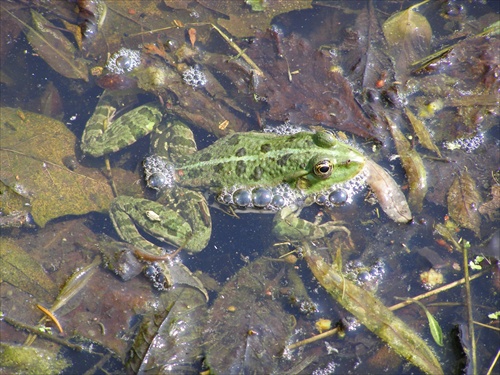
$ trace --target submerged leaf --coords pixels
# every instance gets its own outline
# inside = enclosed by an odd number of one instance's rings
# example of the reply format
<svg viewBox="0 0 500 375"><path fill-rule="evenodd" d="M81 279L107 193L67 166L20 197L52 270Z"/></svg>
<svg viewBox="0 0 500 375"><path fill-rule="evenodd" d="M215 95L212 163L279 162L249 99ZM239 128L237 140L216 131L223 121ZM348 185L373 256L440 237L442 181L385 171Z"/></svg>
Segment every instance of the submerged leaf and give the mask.
<svg viewBox="0 0 500 375"><path fill-rule="evenodd" d="M391 49L390 53L395 61L395 66L396 78L402 82L406 81L412 63L428 55L432 34L432 30L427 18L413 9L417 6L422 4L418 4L393 15L383 24L383 33Z"/></svg>
<svg viewBox="0 0 500 375"><path fill-rule="evenodd" d="M8 108L0 108L2 143L0 150L0 180L5 184L30 200L32 208L31 213L36 223L43 227L47 221L60 216L73 214L78 215L85 214L91 211L106 211L113 197L109 185L103 176L96 171L87 169L80 165L75 172L68 168L64 162L68 157L74 158L74 146L76 142L75 136L60 122L41 115L25 112L20 116L16 109Z"/></svg>
<svg viewBox="0 0 500 375"><path fill-rule="evenodd" d="M180 286L162 293L162 306L168 306L165 310L145 315L143 323L132 347L132 354L129 364L134 373L147 374L145 373L196 374L200 373L192 364L199 364L202 354L202 336L203 324L206 320L206 309L205 296L197 290L189 287Z"/></svg>
<svg viewBox="0 0 500 375"><path fill-rule="evenodd" d="M489 215L490 220L494 220L496 215L498 218L500 207L500 185L493 185L491 188L491 199L483 204L479 208L479 212L484 215Z"/></svg>
<svg viewBox="0 0 500 375"><path fill-rule="evenodd" d="M412 215L405 197L399 186L389 174L384 169L374 162L368 159L367 159L365 168L368 172L367 183L375 194L382 209L393 221L400 223L407 223L412 219Z"/></svg>
<svg viewBox="0 0 500 375"><path fill-rule="evenodd" d="M383 25L383 31L386 39L390 46L400 45L420 39L427 44L429 44L432 34L431 26L425 17L416 11L415 10L415 5L405 10L395 13L388 19L387 19Z"/></svg>
<svg viewBox="0 0 500 375"><path fill-rule="evenodd" d="M480 237L480 230L481 218L478 209L482 202L479 192L476 187L476 183L465 169L454 180L448 192L448 196L447 200L448 204L448 208L451 218L457 222L461 227L469 229L475 232L476 236Z"/></svg>
<svg viewBox="0 0 500 375"><path fill-rule="evenodd" d="M427 317L431 334L434 340L439 346L443 346L444 345L443 340L443 335L442 330L438 322L425 306L421 303L417 301L413 301L416 303L423 309Z"/></svg>
<svg viewBox="0 0 500 375"><path fill-rule="evenodd" d="M307 250L304 255L309 267L318 281L335 299L340 305L356 317L356 319L388 344L398 354L426 373L435 375L443 373L440 363L426 342L421 338L405 323L397 317L375 297L346 278L314 251L305 243Z"/></svg>
<svg viewBox="0 0 500 375"><path fill-rule="evenodd" d="M427 149L435 152L440 158L441 156L440 151L434 143L429 132L422 121L418 117L413 114L409 108L405 108L405 113L410 121L417 136L419 140L423 147L427 148Z"/></svg>
<svg viewBox="0 0 500 375"><path fill-rule="evenodd" d="M396 123L387 118L389 124L389 128L393 137L397 151L401 159L401 162L406 172L409 185L409 203L412 209L418 213L422 210L423 202L428 189L427 180L427 174L421 158L417 151L413 149L408 141L398 127Z"/></svg>
<svg viewBox="0 0 500 375"><path fill-rule="evenodd" d="M38 12L31 10L33 22L33 27L32 27L8 11L5 11L9 14L25 27L26 37L39 56L43 58L55 71L68 78L81 79L88 81L88 68L84 59L76 57L77 50L69 40L53 25Z"/></svg>
<svg viewBox="0 0 500 375"><path fill-rule="evenodd" d="M1 262L0 273L0 279L22 290L27 293L31 294L41 301L51 301L57 293L57 287L53 282L46 274L44 269L26 252L14 242L7 238L1 236L0 241L0 258Z"/></svg>
<svg viewBox="0 0 500 375"><path fill-rule="evenodd" d="M198 0L199 3L208 8L214 10L218 13L224 13L227 17L218 19L218 23L231 33L234 37L244 37L253 36L256 29L265 30L270 27L272 19L278 15L296 10L311 8L311 0L289 0L285 1L281 0L248 0L244 1L226 0L219 0L215 2L211 0Z"/></svg>
<svg viewBox="0 0 500 375"><path fill-rule="evenodd" d="M284 268L274 268L272 263L268 260L261 258L240 270L223 288L210 311L207 328L206 343L206 361L212 373L226 374L231 373L238 374L249 373L262 374L275 372L276 358L281 356L293 328L293 317L286 312L277 300L262 298L265 294L267 285L275 283L279 285L281 277L285 275Z"/></svg>

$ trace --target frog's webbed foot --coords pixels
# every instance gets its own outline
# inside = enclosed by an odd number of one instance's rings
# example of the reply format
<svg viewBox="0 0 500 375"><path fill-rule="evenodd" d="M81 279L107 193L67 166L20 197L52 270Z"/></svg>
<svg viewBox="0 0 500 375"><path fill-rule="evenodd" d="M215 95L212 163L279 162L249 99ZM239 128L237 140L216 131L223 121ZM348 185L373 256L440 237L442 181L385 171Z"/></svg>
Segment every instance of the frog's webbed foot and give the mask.
<svg viewBox="0 0 500 375"><path fill-rule="evenodd" d="M298 216L300 211L293 207L286 207L279 211L276 215L273 222L273 232L279 240L287 240L292 241L308 239L317 239L325 237L331 233L341 231L345 233L350 237L350 231L345 226L341 225L337 222L329 221L325 223L321 224L318 222L312 222L302 219Z"/></svg>
<svg viewBox="0 0 500 375"><path fill-rule="evenodd" d="M202 282L195 276L192 273L186 266L178 262L171 262L168 264L165 262L153 262L145 270L145 275L152 281L154 286L159 290L166 290L171 286L180 284L187 285L200 291L205 297L207 301L209 299L207 291Z"/></svg>
<svg viewBox="0 0 500 375"><path fill-rule="evenodd" d="M183 189L174 189L168 194L164 194L163 199L157 202L146 199L120 196L113 201L110 208L110 217L117 232L123 240L135 246L135 255L145 261L160 264L167 266L174 254L166 254L163 249L143 237L138 228L159 240L193 252L200 251L205 248L210 238L211 230L211 220L206 202L201 194ZM166 267L164 272L153 277L158 284L172 285L172 279Z"/></svg>

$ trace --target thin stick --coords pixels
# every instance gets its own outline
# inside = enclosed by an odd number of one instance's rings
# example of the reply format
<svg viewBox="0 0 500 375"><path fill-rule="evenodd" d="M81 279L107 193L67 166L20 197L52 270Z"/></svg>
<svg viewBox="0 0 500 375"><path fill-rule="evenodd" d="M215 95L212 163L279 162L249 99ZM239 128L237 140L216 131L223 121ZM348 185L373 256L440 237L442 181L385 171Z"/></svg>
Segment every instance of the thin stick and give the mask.
<svg viewBox="0 0 500 375"><path fill-rule="evenodd" d="M54 342L67 347L74 350L81 351L86 349L83 346L71 343L65 340L51 334L44 332L40 331L37 327L29 325L23 323L8 317L4 315L2 318L5 322L11 325L17 329L21 329L29 332L33 335L35 335Z"/></svg>
<svg viewBox="0 0 500 375"><path fill-rule="evenodd" d="M107 173L108 175L108 181L110 185L112 191L115 198L118 197L118 192L113 178L112 171L109 159L109 155L105 155L105 160L104 158Z"/></svg>
<svg viewBox="0 0 500 375"><path fill-rule="evenodd" d="M465 283L465 278L456 281L435 289L426 293L413 297L411 298L414 300L420 300L450 289L457 286ZM408 300L389 307L390 310L394 311L409 305L413 303L413 300ZM488 270L485 270L476 274L469 278L470 281L476 279L485 274Z"/></svg>
<svg viewBox="0 0 500 375"><path fill-rule="evenodd" d="M490 375L493 374L493 370L496 365L497 362L500 357L500 350L499 350L491 365L490 366L486 375Z"/></svg>
<svg viewBox="0 0 500 375"><path fill-rule="evenodd" d="M338 327L332 329L311 337L294 343L288 346L287 347L288 350L292 350L296 348L322 339L331 336L335 334L339 331Z"/></svg>
<svg viewBox="0 0 500 375"><path fill-rule="evenodd" d="M467 315L469 335L471 342L471 351L472 373L473 375L477 375L477 363L475 334L474 323L472 308L471 292L470 287L470 282L468 260L468 251L467 246L463 245L462 247L463 251L463 262L465 285L465 295L466 299Z"/></svg>
<svg viewBox="0 0 500 375"><path fill-rule="evenodd" d="M265 75L264 74L261 69L257 66L243 50L227 36L216 26L216 25L212 24L211 25L222 37L233 49L235 49L239 56L240 56L254 69L257 74L263 77Z"/></svg>
<svg viewBox="0 0 500 375"><path fill-rule="evenodd" d="M474 321L473 323L482 327L498 331L500 331L500 328L494 327L490 325L485 324L477 321Z"/></svg>

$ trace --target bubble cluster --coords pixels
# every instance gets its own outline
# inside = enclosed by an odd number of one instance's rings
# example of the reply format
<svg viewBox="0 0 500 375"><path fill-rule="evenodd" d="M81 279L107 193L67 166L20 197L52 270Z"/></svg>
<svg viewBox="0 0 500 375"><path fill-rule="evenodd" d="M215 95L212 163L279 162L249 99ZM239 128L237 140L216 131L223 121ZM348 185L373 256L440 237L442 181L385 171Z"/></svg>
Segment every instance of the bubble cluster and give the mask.
<svg viewBox="0 0 500 375"><path fill-rule="evenodd" d="M169 289L168 280L160 266L156 262L155 261L147 266L144 270L144 274L152 283L155 288L161 291Z"/></svg>
<svg viewBox="0 0 500 375"><path fill-rule="evenodd" d="M140 65L141 61L141 55L140 51L125 48L121 48L119 51L112 55L107 64L106 67L110 72L117 74L123 74L131 71Z"/></svg>
<svg viewBox="0 0 500 375"><path fill-rule="evenodd" d="M327 364L325 368L319 368L315 369L312 373L314 375L329 375L334 373L336 366L337 366L335 362L332 361Z"/></svg>
<svg viewBox="0 0 500 375"><path fill-rule="evenodd" d="M378 260L373 264L369 266L364 265L361 261L351 261L346 263L346 277L351 280L353 280L357 285L361 286L366 289L372 291L376 291L380 283L383 279L386 272L385 268L385 264L382 260Z"/></svg>
<svg viewBox="0 0 500 375"><path fill-rule="evenodd" d="M330 207L353 203L352 202L354 196L366 187L366 179L367 175L365 170L363 169L359 174L348 181L332 185L327 189L315 195L315 202L319 205Z"/></svg>
<svg viewBox="0 0 500 375"><path fill-rule="evenodd" d="M302 127L295 125L290 124L292 123L286 122L285 123L280 125L274 126L268 126L264 127L263 132L268 133L272 133L282 135L290 135L295 134L300 132L309 131Z"/></svg>
<svg viewBox="0 0 500 375"><path fill-rule="evenodd" d="M478 133L477 135L471 138L460 138L453 141L443 143L443 147L450 150L461 149L468 153L470 153L477 149L484 141L484 133Z"/></svg>
<svg viewBox="0 0 500 375"><path fill-rule="evenodd" d="M287 184L281 184L273 188L267 187L246 188L236 185L227 189L223 189L217 197L217 201L222 204L235 206L242 208L255 208L275 211L295 203L304 197L302 195L299 191L293 189Z"/></svg>
<svg viewBox="0 0 500 375"><path fill-rule="evenodd" d="M185 71L183 72L182 76L185 83L193 87L198 87L203 86L207 84L207 79L206 74L202 71L201 70L199 66L194 66L196 67L191 67Z"/></svg>
<svg viewBox="0 0 500 375"><path fill-rule="evenodd" d="M157 190L160 190L173 187L174 183L174 176L175 170L173 164L164 158L160 156L156 155L151 155L144 160L143 163L144 172L146 185L150 188Z"/></svg>

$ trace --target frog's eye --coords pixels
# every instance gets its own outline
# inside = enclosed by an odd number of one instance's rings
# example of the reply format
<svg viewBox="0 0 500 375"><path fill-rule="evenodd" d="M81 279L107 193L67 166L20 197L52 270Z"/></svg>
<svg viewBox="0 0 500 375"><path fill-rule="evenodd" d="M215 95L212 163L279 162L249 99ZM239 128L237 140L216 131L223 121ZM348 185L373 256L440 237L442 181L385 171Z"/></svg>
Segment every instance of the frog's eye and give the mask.
<svg viewBox="0 0 500 375"><path fill-rule="evenodd" d="M314 174L319 177L323 179L325 179L331 176L333 169L333 164L329 161L331 160L321 160L314 165Z"/></svg>

